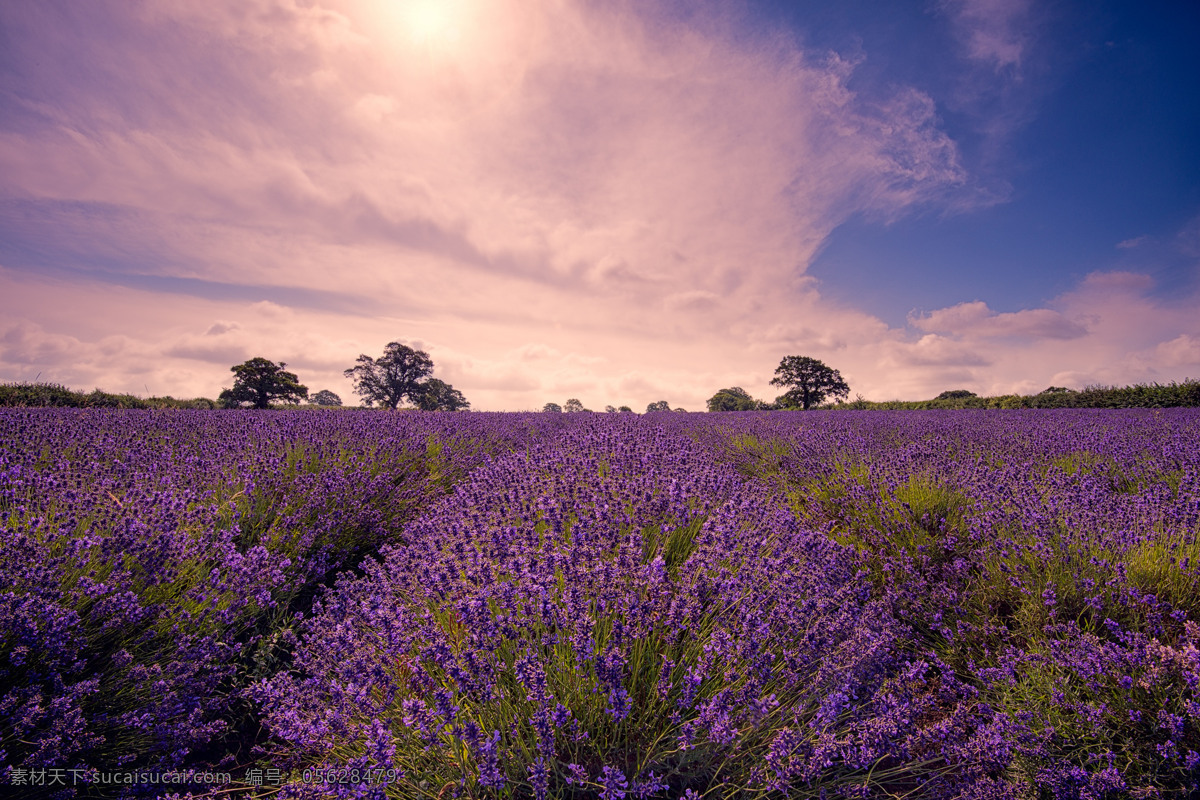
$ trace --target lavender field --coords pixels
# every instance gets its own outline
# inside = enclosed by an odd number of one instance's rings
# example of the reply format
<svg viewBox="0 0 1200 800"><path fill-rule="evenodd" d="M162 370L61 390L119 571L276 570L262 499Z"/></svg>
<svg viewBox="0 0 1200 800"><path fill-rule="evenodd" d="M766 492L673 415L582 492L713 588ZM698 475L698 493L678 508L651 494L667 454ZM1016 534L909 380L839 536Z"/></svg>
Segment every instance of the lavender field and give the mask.
<svg viewBox="0 0 1200 800"><path fill-rule="evenodd" d="M567 414L173 411L0 409L0 795L53 796L508 798L765 798L799 797L1036 798L1181 797L1200 794L1200 412L1192 410ZM192 770L226 775L226 784L164 784L160 776Z"/></svg>

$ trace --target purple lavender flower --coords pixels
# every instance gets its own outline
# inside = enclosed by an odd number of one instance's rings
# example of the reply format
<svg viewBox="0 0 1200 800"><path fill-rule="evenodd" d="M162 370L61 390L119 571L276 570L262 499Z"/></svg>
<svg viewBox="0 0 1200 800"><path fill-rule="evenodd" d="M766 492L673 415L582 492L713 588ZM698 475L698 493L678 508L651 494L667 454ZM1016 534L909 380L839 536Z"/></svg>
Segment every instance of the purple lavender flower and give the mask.
<svg viewBox="0 0 1200 800"><path fill-rule="evenodd" d="M606 765L602 769L599 779L601 787L600 800L625 800L628 784L625 773L620 769Z"/></svg>

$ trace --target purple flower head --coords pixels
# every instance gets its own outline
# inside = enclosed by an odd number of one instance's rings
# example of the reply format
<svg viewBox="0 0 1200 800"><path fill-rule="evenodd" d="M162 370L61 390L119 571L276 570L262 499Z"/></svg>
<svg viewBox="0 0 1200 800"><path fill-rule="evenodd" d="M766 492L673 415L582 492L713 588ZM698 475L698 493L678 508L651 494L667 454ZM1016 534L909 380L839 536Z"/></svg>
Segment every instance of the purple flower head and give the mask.
<svg viewBox="0 0 1200 800"><path fill-rule="evenodd" d="M588 783L589 777L586 768L576 763L569 763L567 766L568 773L567 784L583 786Z"/></svg>
<svg viewBox="0 0 1200 800"><path fill-rule="evenodd" d="M489 788L502 788L506 783L506 778L500 766L500 749L501 735L498 730L494 730L490 738L485 738L480 745L476 756L478 764L478 778L480 785Z"/></svg>
<svg viewBox="0 0 1200 800"><path fill-rule="evenodd" d="M620 769L606 765L602 769L599 781L601 788L600 796L601 800L625 800L628 784L625 773Z"/></svg>

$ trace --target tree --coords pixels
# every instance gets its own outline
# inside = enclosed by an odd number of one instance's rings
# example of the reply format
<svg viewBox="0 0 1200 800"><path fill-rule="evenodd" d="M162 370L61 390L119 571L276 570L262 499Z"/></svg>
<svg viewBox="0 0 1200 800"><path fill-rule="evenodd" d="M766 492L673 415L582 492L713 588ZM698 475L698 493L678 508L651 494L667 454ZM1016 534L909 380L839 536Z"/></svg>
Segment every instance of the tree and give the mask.
<svg viewBox="0 0 1200 800"><path fill-rule="evenodd" d="M233 389L223 389L218 399L226 409L249 406L258 409L268 409L272 400L282 400L286 402L297 402L307 398L307 387L299 384L297 376L293 373L284 371L285 362L276 363L261 357L256 357L230 368L235 375Z"/></svg>
<svg viewBox="0 0 1200 800"><path fill-rule="evenodd" d="M964 389L942 391L934 400L963 399L973 397L977 397L977 394Z"/></svg>
<svg viewBox="0 0 1200 800"><path fill-rule="evenodd" d="M618 413L633 413L632 408L626 405L623 405L617 408Z"/></svg>
<svg viewBox="0 0 1200 800"><path fill-rule="evenodd" d="M846 397L849 393L849 388L838 371L829 367L819 360L804 356L788 356L782 359L775 372L776 377L771 380L772 385L792 387L778 399L781 404L792 407L800 407L806 410L830 397Z"/></svg>
<svg viewBox="0 0 1200 800"><path fill-rule="evenodd" d="M617 408L611 405L605 405L605 413L612 414L617 413Z"/></svg>
<svg viewBox="0 0 1200 800"><path fill-rule="evenodd" d="M585 410L581 401L575 398L569 398L563 406L563 411L569 413L581 412Z"/></svg>
<svg viewBox="0 0 1200 800"><path fill-rule="evenodd" d="M369 405L376 403L394 410L405 398L417 405L424 390L422 380L432 372L433 364L428 353L391 341L385 348L384 355L376 360L364 354L358 357L356 366L344 371L344 376L353 378L355 382L355 392Z"/></svg>
<svg viewBox="0 0 1200 800"><path fill-rule="evenodd" d="M662 411L671 411L669 404L665 399L648 404L646 413L650 413Z"/></svg>
<svg viewBox="0 0 1200 800"><path fill-rule="evenodd" d="M542 412L555 413L561 413L563 409L557 403L549 402L544 405Z"/></svg>
<svg viewBox="0 0 1200 800"><path fill-rule="evenodd" d="M310 398L310 403L314 405L323 406L340 406L343 404L341 398L330 390L326 389L318 392Z"/></svg>
<svg viewBox="0 0 1200 800"><path fill-rule="evenodd" d="M753 410L761 408L764 404L754 399L742 387L732 387L719 391L707 401L707 411L712 412Z"/></svg>
<svg viewBox="0 0 1200 800"><path fill-rule="evenodd" d="M437 378L430 378L420 384L420 393L416 400L416 404L419 409L426 411L456 411L469 409L470 405L461 392Z"/></svg>

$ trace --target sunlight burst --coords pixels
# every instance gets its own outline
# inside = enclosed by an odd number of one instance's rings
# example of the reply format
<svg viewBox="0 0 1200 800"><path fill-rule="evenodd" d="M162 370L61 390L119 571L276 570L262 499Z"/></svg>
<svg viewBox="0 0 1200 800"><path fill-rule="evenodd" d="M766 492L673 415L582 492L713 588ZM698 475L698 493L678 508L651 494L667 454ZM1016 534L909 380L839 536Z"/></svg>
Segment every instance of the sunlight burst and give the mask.
<svg viewBox="0 0 1200 800"><path fill-rule="evenodd" d="M463 3L452 0L388 0L387 6L390 13L402 27L407 35L417 41L427 43L439 42L443 43L457 41L460 37L460 27Z"/></svg>

